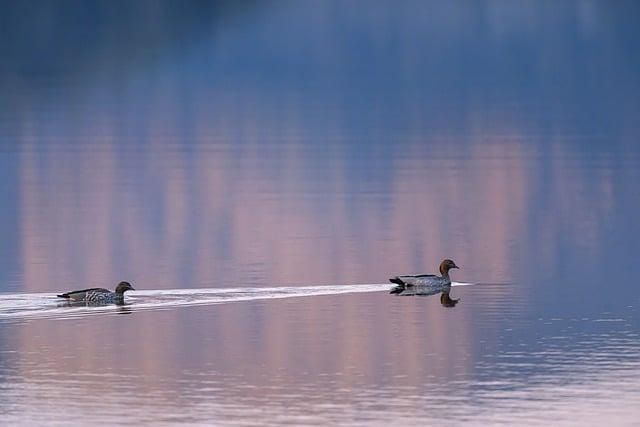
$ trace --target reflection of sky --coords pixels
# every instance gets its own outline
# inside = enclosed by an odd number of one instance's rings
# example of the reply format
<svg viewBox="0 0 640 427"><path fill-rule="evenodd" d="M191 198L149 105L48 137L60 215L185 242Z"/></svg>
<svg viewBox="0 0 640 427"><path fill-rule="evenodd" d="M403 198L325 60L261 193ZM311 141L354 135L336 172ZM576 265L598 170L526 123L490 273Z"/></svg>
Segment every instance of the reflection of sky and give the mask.
<svg viewBox="0 0 640 427"><path fill-rule="evenodd" d="M261 386L274 376L295 389L311 375L344 373L333 387L368 386L426 387L462 378L469 381L498 372L503 352L517 361L519 345L543 353L549 346L539 335L557 336L559 353L576 347L576 335L582 338L579 356L586 354L596 336L608 363L619 361L608 344L632 335L626 322L608 324L604 332L578 322L608 311L628 320L627 300L637 296L638 200L638 58L630 53L637 47L636 4L585 1L552 6L538 2L414 3L361 5L328 2L265 4L255 7L186 8L178 17L158 6L148 18L154 25L139 26L136 20L149 4L128 16L115 9L109 18L79 6L74 13L97 29L83 44L75 42L84 31L70 24L62 37L45 24L1 50L0 78L0 196L13 202L0 207L0 290L53 291L87 285L111 285L126 278L142 289L259 285L384 282L392 273L433 271L442 256L453 257L463 270L454 272L456 280L513 282L511 286L455 290L464 300L453 310L443 310L436 299L390 300L385 294L270 303L242 303L212 308L140 314L98 320L101 335L93 336L95 322L37 322L13 328L2 341L23 350L21 358L0 365L18 365L25 378L37 377L39 365L56 372L63 385L72 380L77 366L98 374L101 367L140 374L140 391L182 387L185 371L206 365L206 375L245 375L249 384ZM15 36L25 13L6 11L4 31ZM503 367L516 381L536 376L524 365ZM618 349L637 353L637 348L625 341ZM87 390L100 390L99 383L88 381Z"/></svg>

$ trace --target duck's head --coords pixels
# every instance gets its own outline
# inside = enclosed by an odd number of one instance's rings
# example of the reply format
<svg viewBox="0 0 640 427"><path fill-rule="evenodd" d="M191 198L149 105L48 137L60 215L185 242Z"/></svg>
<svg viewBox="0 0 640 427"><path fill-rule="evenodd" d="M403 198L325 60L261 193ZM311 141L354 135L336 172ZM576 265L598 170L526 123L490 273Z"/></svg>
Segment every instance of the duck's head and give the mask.
<svg viewBox="0 0 640 427"><path fill-rule="evenodd" d="M124 294L125 291L131 290L135 290L129 282L123 281L122 280L117 286L115 290L116 293L120 294Z"/></svg>
<svg viewBox="0 0 640 427"><path fill-rule="evenodd" d="M439 270L442 276L447 276L450 269L459 269L459 268L455 263L455 262L449 259L444 259L441 263L439 267Z"/></svg>

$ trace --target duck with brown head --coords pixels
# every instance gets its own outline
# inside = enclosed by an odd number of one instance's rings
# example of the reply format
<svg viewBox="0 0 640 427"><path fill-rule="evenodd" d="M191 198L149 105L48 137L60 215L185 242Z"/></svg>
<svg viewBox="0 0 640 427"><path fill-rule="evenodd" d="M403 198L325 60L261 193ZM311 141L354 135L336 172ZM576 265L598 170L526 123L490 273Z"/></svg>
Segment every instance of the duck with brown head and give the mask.
<svg viewBox="0 0 640 427"><path fill-rule="evenodd" d="M72 301L77 302L81 301L99 304L124 303L124 292L134 289L129 282L123 281L116 286L115 292L113 292L103 288L92 288L64 293L56 296Z"/></svg>
<svg viewBox="0 0 640 427"><path fill-rule="evenodd" d="M431 288L435 290L444 288L451 285L451 280L449 274L450 269L459 269L455 262L449 259L444 259L440 264L439 269L441 276L433 275L409 275L399 276L389 279L391 283L397 284L397 286L390 291L394 294L399 294L411 287L416 287Z"/></svg>

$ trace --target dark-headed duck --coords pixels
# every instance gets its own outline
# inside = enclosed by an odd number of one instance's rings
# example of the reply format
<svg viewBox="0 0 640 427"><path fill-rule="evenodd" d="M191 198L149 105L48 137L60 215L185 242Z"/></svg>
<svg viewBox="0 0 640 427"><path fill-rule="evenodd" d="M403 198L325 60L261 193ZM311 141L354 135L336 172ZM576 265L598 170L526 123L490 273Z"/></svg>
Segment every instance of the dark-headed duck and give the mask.
<svg viewBox="0 0 640 427"><path fill-rule="evenodd" d="M397 294L401 293L406 289L413 286L420 287L431 287L436 288L450 286L451 284L451 280L449 274L449 270L459 268L455 263L455 262L449 259L445 259L440 264L439 269L441 276L431 275L413 275L399 276L389 279L391 283L397 284L398 286L391 290L391 293Z"/></svg>
<svg viewBox="0 0 640 427"><path fill-rule="evenodd" d="M56 296L64 298L70 301L80 301L91 302L100 304L121 303L124 301L124 292L134 289L129 282L123 281L117 285L114 293L107 289L101 288L93 288L68 292Z"/></svg>

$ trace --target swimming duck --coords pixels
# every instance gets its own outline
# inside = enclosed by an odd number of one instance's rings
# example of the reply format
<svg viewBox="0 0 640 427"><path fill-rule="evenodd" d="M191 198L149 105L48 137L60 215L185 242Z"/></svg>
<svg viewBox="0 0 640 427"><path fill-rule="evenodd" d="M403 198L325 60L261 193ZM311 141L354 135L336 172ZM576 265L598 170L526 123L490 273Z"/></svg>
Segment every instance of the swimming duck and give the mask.
<svg viewBox="0 0 640 427"><path fill-rule="evenodd" d="M401 294L406 288L417 287L429 288L435 290L441 290L451 285L451 281L448 270L460 268L455 263L455 262L449 259L445 259L440 264L439 269L441 276L431 275L415 275L399 276L389 279L391 283L399 285L392 289L390 293L395 294Z"/></svg>
<svg viewBox="0 0 640 427"><path fill-rule="evenodd" d="M129 290L134 290L130 283L122 280L117 286L114 293L107 289L101 288L93 288L68 292L56 296L72 301L82 301L103 304L120 303L124 302L124 293Z"/></svg>

